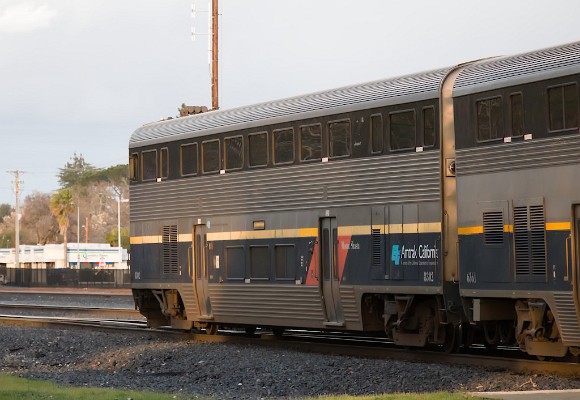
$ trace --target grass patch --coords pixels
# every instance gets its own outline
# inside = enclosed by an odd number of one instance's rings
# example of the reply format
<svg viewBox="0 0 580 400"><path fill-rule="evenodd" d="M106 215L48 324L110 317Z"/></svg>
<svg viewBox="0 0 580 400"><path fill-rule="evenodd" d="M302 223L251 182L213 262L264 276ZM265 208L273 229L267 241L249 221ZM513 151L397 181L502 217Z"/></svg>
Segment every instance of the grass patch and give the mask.
<svg viewBox="0 0 580 400"><path fill-rule="evenodd" d="M143 391L134 391L84 387L76 387L60 386L48 381L41 381L33 380L7 375L0 375L0 400L28 399L33 400L123 400L131 399L134 400L166 400L185 399L185 396Z"/></svg>
<svg viewBox="0 0 580 400"><path fill-rule="evenodd" d="M16 399L33 400L157 400L181 400L193 398L185 394L177 394L179 395L146 391L135 391L98 388L61 386L48 381L32 380L9 375L0 375L0 400L12 400ZM332 396L310 397L303 400L468 400L474 400L478 398L459 393L438 392L427 394L390 394L367 396Z"/></svg>

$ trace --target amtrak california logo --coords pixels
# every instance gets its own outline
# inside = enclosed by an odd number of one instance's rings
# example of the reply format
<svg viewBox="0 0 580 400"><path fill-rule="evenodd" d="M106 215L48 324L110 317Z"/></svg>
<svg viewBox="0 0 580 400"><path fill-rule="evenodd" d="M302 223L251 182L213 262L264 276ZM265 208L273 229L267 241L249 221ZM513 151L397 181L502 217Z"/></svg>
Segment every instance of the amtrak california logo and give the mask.
<svg viewBox="0 0 580 400"><path fill-rule="evenodd" d="M400 264L401 252L399 248L399 245L394 245L392 246L391 255L391 259L397 266Z"/></svg>
<svg viewBox="0 0 580 400"><path fill-rule="evenodd" d="M391 261L393 261L395 266L404 265L435 265L438 254L437 248L422 244L418 246L411 247L403 245L396 244L391 246Z"/></svg>

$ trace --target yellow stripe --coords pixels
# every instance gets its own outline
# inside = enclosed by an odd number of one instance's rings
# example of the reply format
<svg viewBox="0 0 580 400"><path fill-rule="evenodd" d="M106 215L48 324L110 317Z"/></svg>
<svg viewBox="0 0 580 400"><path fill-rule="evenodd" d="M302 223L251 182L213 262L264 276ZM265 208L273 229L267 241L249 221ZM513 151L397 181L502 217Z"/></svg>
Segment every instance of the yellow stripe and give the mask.
<svg viewBox="0 0 580 400"><path fill-rule="evenodd" d="M299 230L299 236L302 237L314 237L318 236L318 228L302 228L300 229Z"/></svg>
<svg viewBox="0 0 580 400"><path fill-rule="evenodd" d="M555 222L551 223L546 223L546 230L552 231L561 230L568 230L568 232L571 228L571 226L570 222Z"/></svg>
<svg viewBox="0 0 580 400"><path fill-rule="evenodd" d="M402 234L403 232L403 224L390 224L392 225L388 225L388 230L389 234Z"/></svg>
<svg viewBox="0 0 580 400"><path fill-rule="evenodd" d="M192 234L179 234L178 237L178 241L181 242L191 242L192 240Z"/></svg>
<svg viewBox="0 0 580 400"><path fill-rule="evenodd" d="M548 231L563 231L570 230L571 226L570 222L555 222L551 223L546 223L545 229ZM483 226L473 226L471 227L462 227L458 228L458 234L463 235L483 234ZM504 232L509 233L513 233L513 225L504 225Z"/></svg>
<svg viewBox="0 0 580 400"><path fill-rule="evenodd" d="M142 236L140 237L131 237L130 240L130 244L145 244L159 243L163 242L161 236Z"/></svg>
<svg viewBox="0 0 580 400"><path fill-rule="evenodd" d="M371 232L371 226L367 225L363 225L365 226L339 226L338 229L338 234L339 236L358 235L369 235Z"/></svg>
<svg viewBox="0 0 580 400"><path fill-rule="evenodd" d="M458 228L458 234L461 235L483 234L483 227L481 226L476 226L472 227L462 227Z"/></svg>
<svg viewBox="0 0 580 400"><path fill-rule="evenodd" d="M377 230L381 233L379 234L384 234L385 232L385 225L372 225L371 228L373 230ZM388 230L388 225L387 228Z"/></svg>
<svg viewBox="0 0 580 400"><path fill-rule="evenodd" d="M212 241L240 240L251 239L292 238L301 237L318 237L318 228L300 228L297 229L257 230L243 231L221 232L211 232L207 233L207 240ZM436 233L441 231L441 224L437 222L435 223L426 223L378 225L338 226L338 234L342 236L355 235L369 235L372 229L379 229L381 234L388 233L392 234L401 233ZM135 236L130 238L130 244L147 244L162 243L162 236ZM178 234L178 241L183 243L192 241L192 234Z"/></svg>

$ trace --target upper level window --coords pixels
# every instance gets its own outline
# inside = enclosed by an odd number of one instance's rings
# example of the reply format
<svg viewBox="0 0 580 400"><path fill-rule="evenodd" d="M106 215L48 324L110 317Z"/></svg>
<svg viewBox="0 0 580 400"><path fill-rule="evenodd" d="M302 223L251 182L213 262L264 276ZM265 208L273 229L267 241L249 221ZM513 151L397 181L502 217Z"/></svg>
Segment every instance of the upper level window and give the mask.
<svg viewBox="0 0 580 400"><path fill-rule="evenodd" d="M408 110L406 111L397 112L389 114L390 145L391 150L411 149L416 147L416 131L415 110Z"/></svg>
<svg viewBox="0 0 580 400"><path fill-rule="evenodd" d="M321 145L322 141L321 126L319 123L314 125L302 126L299 128L300 142L300 159L303 161L321 159Z"/></svg>
<svg viewBox="0 0 580 400"><path fill-rule="evenodd" d="M511 135L514 136L522 136L524 133L524 118L523 101L523 97L522 93L514 93L510 95L510 113Z"/></svg>
<svg viewBox="0 0 580 400"><path fill-rule="evenodd" d="M167 148L162 148L160 151L160 158L159 162L160 170L160 175L159 177L163 178L167 178L169 173L169 164L168 155L169 153Z"/></svg>
<svg viewBox="0 0 580 400"><path fill-rule="evenodd" d="M134 153L130 155L129 162L129 179L132 181L138 180L139 176L138 171L139 170L138 166L138 162L139 158L137 153Z"/></svg>
<svg viewBox="0 0 580 400"><path fill-rule="evenodd" d="M329 156L332 158L346 156L350 156L351 144L351 131L350 120L344 120L342 121L336 121L328 123L329 139Z"/></svg>
<svg viewBox="0 0 580 400"><path fill-rule="evenodd" d="M574 128L578 127L579 121L579 109L578 90L576 82L559 86L548 88L549 122L549 130L554 131Z"/></svg>
<svg viewBox="0 0 580 400"><path fill-rule="evenodd" d="M288 128L286 129L281 129L273 131L274 164L289 163L294 161L294 133L293 128Z"/></svg>
<svg viewBox="0 0 580 400"><path fill-rule="evenodd" d="M381 114L371 115L371 121L370 125L371 127L371 153L378 153L382 152L383 146L383 120Z"/></svg>
<svg viewBox="0 0 580 400"><path fill-rule="evenodd" d="M147 151L142 151L142 180L145 181L151 180L155 180L157 176L157 150L151 150Z"/></svg>
<svg viewBox="0 0 580 400"><path fill-rule="evenodd" d="M228 170L241 169L243 166L243 136L236 136L224 139L225 153L225 169Z"/></svg>
<svg viewBox="0 0 580 400"><path fill-rule="evenodd" d="M181 146L181 175L193 175L197 174L198 166L198 162L197 143L190 144L185 144Z"/></svg>
<svg viewBox="0 0 580 400"><path fill-rule="evenodd" d="M502 138L503 136L503 125L502 102L502 97L496 97L493 98L476 101L477 119L477 139L480 141L485 141Z"/></svg>
<svg viewBox="0 0 580 400"><path fill-rule="evenodd" d="M426 107L422 109L423 119L423 147L430 147L434 146L435 142L436 135L435 122L435 114L434 107Z"/></svg>
<svg viewBox="0 0 580 400"><path fill-rule="evenodd" d="M267 165L268 161L267 132L257 133L248 135L249 143L249 167L258 166L263 166Z"/></svg>
<svg viewBox="0 0 580 400"><path fill-rule="evenodd" d="M203 172L205 173L219 171L220 169L220 151L219 140L213 140L206 142L202 143L202 158Z"/></svg>

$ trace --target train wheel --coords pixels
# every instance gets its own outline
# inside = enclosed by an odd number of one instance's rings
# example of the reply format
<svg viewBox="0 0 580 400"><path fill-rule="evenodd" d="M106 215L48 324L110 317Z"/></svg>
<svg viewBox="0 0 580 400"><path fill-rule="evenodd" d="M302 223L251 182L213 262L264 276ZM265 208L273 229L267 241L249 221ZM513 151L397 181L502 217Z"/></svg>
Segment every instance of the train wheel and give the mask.
<svg viewBox="0 0 580 400"><path fill-rule="evenodd" d="M515 340L515 331L514 326L512 321L503 321L499 323L499 338L502 343L506 344L510 344L514 342Z"/></svg>
<svg viewBox="0 0 580 400"><path fill-rule="evenodd" d="M461 325L454 325L449 322L446 326L446 333L445 342L443 346L444 353L454 353L458 352L461 346L462 342L462 332Z"/></svg>
<svg viewBox="0 0 580 400"><path fill-rule="evenodd" d="M462 325L463 335L463 344L464 348L468 348L472 346L475 340L475 327L472 325L468 323L469 324Z"/></svg>
<svg viewBox="0 0 580 400"><path fill-rule="evenodd" d="M209 324L205 329L206 334L211 335L216 335L219 329L219 326L216 324Z"/></svg>
<svg viewBox="0 0 580 400"><path fill-rule="evenodd" d="M500 337L498 325L496 322L487 322L489 323L484 323L483 328L485 343L484 343L486 348L491 350L496 348L498 343L499 343Z"/></svg>
<svg viewBox="0 0 580 400"><path fill-rule="evenodd" d="M249 335L254 335L257 328L256 326L248 326L244 328L246 334Z"/></svg>

